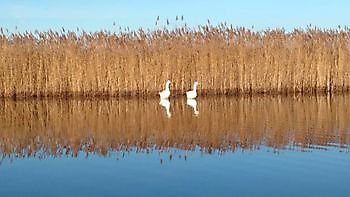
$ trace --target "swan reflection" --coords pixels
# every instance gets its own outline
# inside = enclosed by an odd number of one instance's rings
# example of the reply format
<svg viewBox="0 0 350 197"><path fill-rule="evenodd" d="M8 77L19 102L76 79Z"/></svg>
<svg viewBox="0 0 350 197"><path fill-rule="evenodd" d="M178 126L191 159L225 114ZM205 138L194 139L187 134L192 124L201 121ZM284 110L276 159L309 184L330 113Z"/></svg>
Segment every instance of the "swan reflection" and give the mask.
<svg viewBox="0 0 350 197"><path fill-rule="evenodd" d="M171 117L170 108L170 103L168 99L161 99L159 103L159 104L165 108L168 119L169 118Z"/></svg>
<svg viewBox="0 0 350 197"><path fill-rule="evenodd" d="M197 101L194 99L187 99L187 105L188 105L193 108L194 114L197 115L199 114L199 111L197 109Z"/></svg>

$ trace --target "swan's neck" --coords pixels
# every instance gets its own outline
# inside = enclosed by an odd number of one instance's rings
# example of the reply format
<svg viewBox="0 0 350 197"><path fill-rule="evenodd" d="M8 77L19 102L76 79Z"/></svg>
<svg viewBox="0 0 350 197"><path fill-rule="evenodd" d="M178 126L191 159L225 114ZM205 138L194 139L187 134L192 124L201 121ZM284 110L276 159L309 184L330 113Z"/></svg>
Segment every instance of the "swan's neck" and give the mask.
<svg viewBox="0 0 350 197"><path fill-rule="evenodd" d="M168 91L169 91L170 87L168 86L171 84L167 83L169 84L166 84L165 90Z"/></svg>
<svg viewBox="0 0 350 197"><path fill-rule="evenodd" d="M194 85L193 87L193 91L195 91L196 93L197 85Z"/></svg>

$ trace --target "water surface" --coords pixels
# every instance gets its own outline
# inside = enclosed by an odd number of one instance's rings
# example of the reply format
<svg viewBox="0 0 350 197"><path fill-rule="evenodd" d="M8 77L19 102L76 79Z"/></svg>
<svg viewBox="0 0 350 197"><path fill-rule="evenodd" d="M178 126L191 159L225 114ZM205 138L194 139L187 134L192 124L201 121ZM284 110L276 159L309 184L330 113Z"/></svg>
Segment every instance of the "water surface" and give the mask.
<svg viewBox="0 0 350 197"><path fill-rule="evenodd" d="M186 99L172 99L160 103L158 99L77 99L59 100L55 99L9 100L0 100L0 153L2 157L0 168L0 196L156 196L288 196L345 196L349 195L350 165L349 145L350 141L350 98L347 94L338 96L286 97L215 97L199 98L195 101L186 101Z"/></svg>

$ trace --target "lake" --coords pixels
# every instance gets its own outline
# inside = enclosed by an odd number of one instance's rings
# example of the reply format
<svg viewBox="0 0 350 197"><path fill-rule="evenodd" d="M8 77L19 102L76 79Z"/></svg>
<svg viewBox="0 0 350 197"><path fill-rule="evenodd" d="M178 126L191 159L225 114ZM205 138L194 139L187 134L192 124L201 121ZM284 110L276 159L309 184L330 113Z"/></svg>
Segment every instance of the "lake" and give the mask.
<svg viewBox="0 0 350 197"><path fill-rule="evenodd" d="M6 99L0 100L0 196L348 196L350 192L350 95L345 95L322 96L272 96L238 97L211 96L188 101L184 98L172 98L168 100L150 99L119 99L115 98L95 99L36 99L16 100Z"/></svg>

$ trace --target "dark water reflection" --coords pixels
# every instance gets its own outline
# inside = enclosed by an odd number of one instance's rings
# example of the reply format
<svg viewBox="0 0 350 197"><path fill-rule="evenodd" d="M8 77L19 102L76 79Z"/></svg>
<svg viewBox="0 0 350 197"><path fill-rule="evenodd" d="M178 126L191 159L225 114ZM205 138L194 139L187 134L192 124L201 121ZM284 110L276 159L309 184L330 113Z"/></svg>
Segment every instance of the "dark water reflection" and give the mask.
<svg viewBox="0 0 350 197"><path fill-rule="evenodd" d="M112 99L99 99L95 100L79 99L59 100L55 99L35 100L0 100L0 152L1 156L0 173L0 195L11 196L25 196L29 194L36 196L119 196L182 196L186 195L217 196L247 195L252 196L303 196L307 195L328 196L345 196L349 195L350 159L349 153L350 137L350 95L339 96L287 97L216 97L200 98L195 101L187 101L183 98L160 102L156 99L128 99L124 100ZM76 189L82 187L86 189Z"/></svg>
<svg viewBox="0 0 350 197"><path fill-rule="evenodd" d="M171 99L169 112L156 100L84 100L80 99L62 100L32 100L21 101L5 100L1 101L0 124L0 151L3 156L10 155L14 153L18 156L34 156L37 151L45 152L50 155L58 155L70 153L76 154L80 151L98 153L104 155L113 150L126 150L130 148L147 149L160 149L175 148L189 150L198 148L209 153L214 150L227 151L233 151L238 148L252 150L257 149L262 145L277 149L293 149L297 147L326 149L333 146L347 149L350 142L350 96L339 96L329 97L324 96L320 97L301 97L297 98L285 97L269 97L247 98L221 97L199 98L194 108L184 99Z"/></svg>

